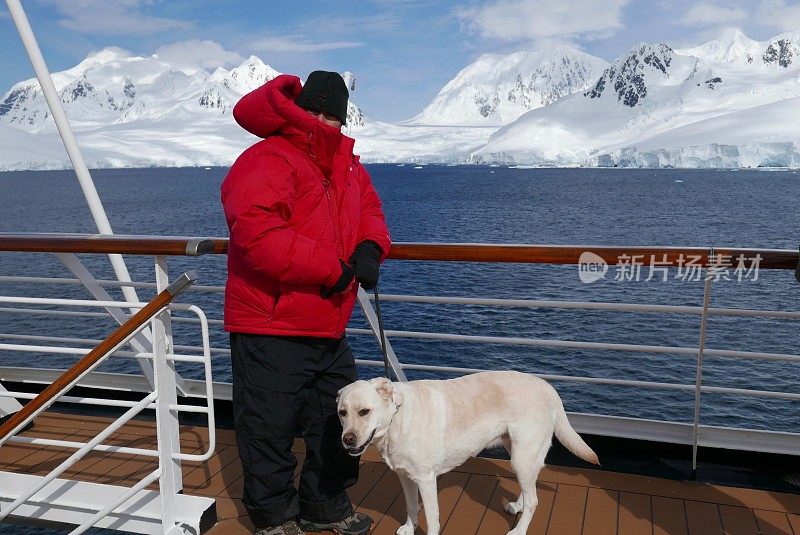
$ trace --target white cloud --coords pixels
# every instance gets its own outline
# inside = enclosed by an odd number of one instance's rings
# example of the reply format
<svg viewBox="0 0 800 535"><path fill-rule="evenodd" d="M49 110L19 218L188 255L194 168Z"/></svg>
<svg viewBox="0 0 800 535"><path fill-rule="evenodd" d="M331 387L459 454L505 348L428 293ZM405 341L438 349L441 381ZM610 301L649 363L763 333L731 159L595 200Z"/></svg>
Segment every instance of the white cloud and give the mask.
<svg viewBox="0 0 800 535"><path fill-rule="evenodd" d="M715 26L741 22L745 20L748 16L747 12L743 9L739 8L719 6L708 2L702 2L693 6L681 19L682 24L696 26Z"/></svg>
<svg viewBox="0 0 800 535"><path fill-rule="evenodd" d="M761 25L773 27L781 31L791 31L800 29L800 4L794 3L789 5L783 0L762 0L757 10L756 17L756 21Z"/></svg>
<svg viewBox="0 0 800 535"><path fill-rule="evenodd" d="M235 52L225 50L219 43L207 40L191 40L164 45L155 52L161 60L179 69L186 71L194 71L200 68L205 69L238 64L243 61L242 56Z"/></svg>
<svg viewBox="0 0 800 535"><path fill-rule="evenodd" d="M365 46L363 42L347 41L317 42L317 43L305 41L300 36L288 36L286 37L269 37L260 39L251 43L249 46L255 50L266 52L274 52L278 53L282 52L307 53L359 47Z"/></svg>
<svg viewBox="0 0 800 535"><path fill-rule="evenodd" d="M82 33L109 35L143 35L191 28L193 24L188 21L151 16L144 12L144 6L153 3L147 0L47 0L63 18L58 21L59 25L70 30Z"/></svg>
<svg viewBox="0 0 800 535"><path fill-rule="evenodd" d="M468 29L487 39L495 39L505 41L524 41L581 36L585 38L594 38L607 36L622 28L621 11L630 0L607 0L600 2L593 0L496 0L480 7L459 10L457 14Z"/></svg>

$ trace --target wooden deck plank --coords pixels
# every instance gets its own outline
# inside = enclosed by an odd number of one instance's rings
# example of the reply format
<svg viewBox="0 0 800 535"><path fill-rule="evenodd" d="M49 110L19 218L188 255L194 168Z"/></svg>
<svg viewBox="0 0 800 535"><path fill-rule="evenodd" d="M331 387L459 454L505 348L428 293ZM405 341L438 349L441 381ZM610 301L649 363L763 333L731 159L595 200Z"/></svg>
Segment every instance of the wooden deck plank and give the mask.
<svg viewBox="0 0 800 535"><path fill-rule="evenodd" d="M718 505L704 502L686 501L685 504L688 529L690 535L715 535L724 533L721 523Z"/></svg>
<svg viewBox="0 0 800 535"><path fill-rule="evenodd" d="M533 519L529 528L529 533L546 533L548 529L557 490L557 485L545 482L539 482L537 485L537 493L539 500L538 506L534 513ZM518 484L515 480L513 484Z"/></svg>
<svg viewBox="0 0 800 535"><path fill-rule="evenodd" d="M204 463L192 462L183 463L183 468L184 474L183 478L184 488L188 492L192 492L196 489L201 489L206 488L209 481L216 477L224 480L223 471L226 476L235 472L229 470L225 470L230 464L235 463L241 467L238 456L238 452L235 446L222 446L209 461ZM234 479L241 475L241 469L239 469L238 474L230 479ZM205 451L205 447L201 445L202 450Z"/></svg>
<svg viewBox="0 0 800 535"><path fill-rule="evenodd" d="M619 535L650 535L652 532L652 517L651 496L649 495L621 492L619 495Z"/></svg>
<svg viewBox="0 0 800 535"><path fill-rule="evenodd" d="M793 531L786 514L773 511L769 511L755 510L754 513L759 530L758 534L765 535L793 535Z"/></svg>
<svg viewBox="0 0 800 535"><path fill-rule="evenodd" d="M217 444L224 445L236 445L235 434L233 430L228 429L224 429L216 428L216 440Z"/></svg>
<svg viewBox="0 0 800 535"><path fill-rule="evenodd" d="M67 457L64 448L53 446L39 447L34 445L35 450L30 455L24 456L15 462L6 466L2 469L14 472L19 472L36 475L46 474L54 468ZM89 435L89 431L81 430L57 439L59 440L76 441L85 441Z"/></svg>
<svg viewBox="0 0 800 535"><path fill-rule="evenodd" d="M438 497L440 525L445 526L451 516L456 505L461 497L464 487L469 479L468 475L454 472L450 472L441 476L438 481ZM387 505L387 509L385 513L376 523L373 535L389 535L394 534L400 525L406 521L407 511L404 496L401 491L394 499L392 503ZM419 519L420 529L426 531L426 522L424 508L421 508ZM387 471L387 476L397 478L391 471Z"/></svg>
<svg viewBox="0 0 800 535"><path fill-rule="evenodd" d="M583 529L583 533L587 535L617 535L619 511L619 503L620 497L618 492L614 491L608 491L597 488L589 488L587 495L586 508Z"/></svg>
<svg viewBox="0 0 800 535"><path fill-rule="evenodd" d="M111 419L98 416L81 415L61 413L49 411L45 411L38 416L34 421L36 425L45 425L51 427L64 428L76 430L81 428L93 430L100 430L108 426Z"/></svg>
<svg viewBox="0 0 800 535"><path fill-rule="evenodd" d="M438 491L440 526L445 526L453 513L454 509L462 494L469 477L466 473L450 472L440 476L437 483ZM424 512L424 507L422 507L420 515L419 524L422 530L427 531L427 524ZM403 514L403 519L405 519L405 508Z"/></svg>
<svg viewBox="0 0 800 535"><path fill-rule="evenodd" d="M651 500L652 508L653 535L688 535L688 529L685 506L683 500L675 498L667 498L659 496L653 496Z"/></svg>
<svg viewBox="0 0 800 535"><path fill-rule="evenodd" d="M511 515L505 511L506 504L517 499L521 490L516 480L507 478L499 478L488 504L486 512L476 533L480 535L490 535L506 533L516 525L519 515ZM546 534L554 500L558 486L547 482L537 481L537 489L538 505L535 511L534 516L528 529L528 534Z"/></svg>
<svg viewBox="0 0 800 535"><path fill-rule="evenodd" d="M719 510L723 528L726 535L749 535L758 532L758 528L753 510L748 508L727 506L728 505L720 505Z"/></svg>
<svg viewBox="0 0 800 535"><path fill-rule="evenodd" d="M557 490L554 501L547 532L548 535L564 535L581 534L583 529L583 522L588 488L584 486L580 486L564 484L559 484Z"/></svg>
<svg viewBox="0 0 800 535"><path fill-rule="evenodd" d="M115 454L93 465L94 481L107 483L119 480L132 468L126 465L138 456L130 454ZM128 446L148 450L155 450L156 442L155 437L146 436L139 436ZM141 460L143 457L137 457Z"/></svg>
<svg viewBox="0 0 800 535"><path fill-rule="evenodd" d="M132 473L142 469L142 467L152 462L152 457L137 456L130 454L121 454L113 462L109 462L107 471L99 476L95 481L99 483L110 484L117 484ZM149 437L143 437L139 442L139 446L143 449L153 449L156 444L156 439L154 435ZM146 476L146 473L141 476Z"/></svg>
<svg viewBox="0 0 800 535"><path fill-rule="evenodd" d="M48 473L56 466L78 450L55 447L60 453L38 464L29 464L28 471L33 474L42 473ZM71 434L63 438L63 440L72 442L85 443L91 440L96 434L96 430L78 429Z"/></svg>
<svg viewBox="0 0 800 535"><path fill-rule="evenodd" d="M215 499L216 505L217 516L219 520L229 519L247 515L246 509L241 500L239 500L228 498L218 497Z"/></svg>
<svg viewBox="0 0 800 535"><path fill-rule="evenodd" d="M469 477L462 493L446 523L442 524L442 535L461 535L475 532L480 524L486 511L488 502L497 484L497 478L492 476L478 474L474 474Z"/></svg>
<svg viewBox="0 0 800 535"><path fill-rule="evenodd" d="M7 470L14 471L14 466L19 463L26 457L44 448L45 446L21 443L9 442L0 449L0 470ZM63 440L75 433L75 429L51 426L43 422L35 422L32 428L19 435L29 438L38 438L54 440Z"/></svg>
<svg viewBox="0 0 800 535"><path fill-rule="evenodd" d="M403 493L402 492L393 499L392 503L386 505L386 510L382 517L376 520L376 522L371 535L390 535L395 534L400 525L405 522L407 514Z"/></svg>
<svg viewBox="0 0 800 535"><path fill-rule="evenodd" d="M519 486L516 480L511 480L507 478L499 478L488 501L487 509L479 525L476 533L483 534L506 533L512 529L516 521L516 517L506 512L504 508L507 503L515 500L519 491ZM540 500L540 509L542 498L541 491L537 488L537 492Z"/></svg>
<svg viewBox="0 0 800 535"><path fill-rule="evenodd" d="M371 462L362 462L360 466L358 482L348 489L348 494L353 505L357 507L372 489L376 483L389 468L383 463Z"/></svg>
<svg viewBox="0 0 800 535"><path fill-rule="evenodd" d="M305 458L305 453L295 453L296 460L296 465L294 471L294 477L297 478L300 476ZM241 463L240 464L241 467Z"/></svg>
<svg viewBox="0 0 800 535"><path fill-rule="evenodd" d="M800 494L787 494L747 488L730 487L685 481L660 479L652 477L587 469L545 466L540 475L540 480L573 485L604 488L610 490L666 497L679 497L687 500L800 514ZM484 460L482 461L501 463L506 461Z"/></svg>
<svg viewBox="0 0 800 535"><path fill-rule="evenodd" d="M793 535L800 535L800 515L787 514L787 518L793 530Z"/></svg>
<svg viewBox="0 0 800 535"><path fill-rule="evenodd" d="M242 499L243 495L243 486L244 480L242 475L232 481L230 485L220 493L215 496L220 497L227 497L235 499Z"/></svg>
<svg viewBox="0 0 800 535"><path fill-rule="evenodd" d="M206 533L206 535L252 535L253 531L253 526L248 517L246 515L241 517L226 519L219 522Z"/></svg>
<svg viewBox="0 0 800 535"><path fill-rule="evenodd" d="M14 471L13 466L25 457L44 447L27 444L15 443L9 443L4 445L0 449L0 470L5 470Z"/></svg>
<svg viewBox="0 0 800 535"><path fill-rule="evenodd" d="M93 452L74 464L71 468L66 471L62 477L84 481L94 481L114 467L124 462L119 455L112 452ZM113 446L136 447L146 439L137 436L124 434L110 437L104 444Z"/></svg>
<svg viewBox="0 0 800 535"><path fill-rule="evenodd" d="M396 475L387 469L382 475L373 488L359 505L359 509L373 518L377 527L382 522L385 515L393 503L401 495L401 487Z"/></svg>

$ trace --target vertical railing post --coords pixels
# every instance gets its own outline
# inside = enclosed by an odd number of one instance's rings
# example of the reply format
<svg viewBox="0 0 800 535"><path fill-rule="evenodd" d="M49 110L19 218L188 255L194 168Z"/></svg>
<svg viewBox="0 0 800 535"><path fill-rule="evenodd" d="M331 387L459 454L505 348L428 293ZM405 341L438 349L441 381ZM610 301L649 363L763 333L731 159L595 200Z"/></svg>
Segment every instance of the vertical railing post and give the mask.
<svg viewBox="0 0 800 535"><path fill-rule="evenodd" d="M153 348L156 391L158 395L156 403L156 420L159 460L161 471L159 480L162 511L162 532L167 533L175 526L175 495L182 490L182 476L181 461L174 458L174 454L180 452L180 437L178 412L169 408L177 404L176 372L174 362L166 358L172 350L171 316L167 307L162 312L153 318ZM169 285L166 257L157 255L155 262L157 291L160 292Z"/></svg>
<svg viewBox="0 0 800 535"><path fill-rule="evenodd" d="M696 376L694 402L693 435L692 442L692 476L696 478L697 472L697 464L701 399L703 367L703 362L707 330L710 300L713 276L711 272L707 270L704 283L704 290L703 305L701 317L700 334L696 365ZM714 250L712 247L709 257L709 264L713 261L714 255Z"/></svg>

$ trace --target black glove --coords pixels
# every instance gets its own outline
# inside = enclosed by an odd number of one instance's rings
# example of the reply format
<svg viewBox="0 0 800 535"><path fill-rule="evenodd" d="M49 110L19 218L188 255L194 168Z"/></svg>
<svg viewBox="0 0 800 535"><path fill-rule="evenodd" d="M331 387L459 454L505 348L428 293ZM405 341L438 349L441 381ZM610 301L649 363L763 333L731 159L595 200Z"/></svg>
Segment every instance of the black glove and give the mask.
<svg viewBox="0 0 800 535"><path fill-rule="evenodd" d="M377 285L379 276L380 258L382 251L380 247L374 242L370 240L366 240L359 243L355 249L349 260L355 271L355 277L365 290L371 290Z"/></svg>
<svg viewBox="0 0 800 535"><path fill-rule="evenodd" d="M340 260L342 271L342 273L339 278L333 286L329 288L323 287L321 291L321 297L327 298L334 294L336 294L345 291L353 280L355 273L353 268L342 260Z"/></svg>

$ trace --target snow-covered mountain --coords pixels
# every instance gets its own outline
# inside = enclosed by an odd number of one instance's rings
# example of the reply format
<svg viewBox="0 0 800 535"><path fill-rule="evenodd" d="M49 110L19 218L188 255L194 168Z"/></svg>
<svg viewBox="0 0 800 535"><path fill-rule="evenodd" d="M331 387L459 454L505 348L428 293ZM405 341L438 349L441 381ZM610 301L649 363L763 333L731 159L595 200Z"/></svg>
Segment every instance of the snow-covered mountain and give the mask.
<svg viewBox="0 0 800 535"><path fill-rule="evenodd" d="M120 48L110 47L91 55L75 67L52 76L62 103L75 129L80 131L123 125L133 128L152 122L186 125L190 130L194 124L207 126L231 122L229 114L239 97L281 74L253 55L240 65L230 70L219 67L211 73L202 68L174 64L156 54L148 57L136 56ZM55 127L37 80L32 78L14 85L3 97L0 107L0 124L34 133L54 131ZM348 122L354 125L364 125L364 114L351 102L348 112Z"/></svg>
<svg viewBox="0 0 800 535"><path fill-rule="evenodd" d="M65 110L76 128L127 123L145 119L158 120L176 116L229 113L238 97L280 74L256 57L251 57L239 66L229 71L221 68L210 74L202 69L179 69L161 60L158 56L140 57L118 48L107 48L90 56L75 67L53 75L53 80ZM0 123L32 132L54 129L44 97L37 80L31 79L14 85L0 104Z"/></svg>
<svg viewBox="0 0 800 535"><path fill-rule="evenodd" d="M505 125L515 120L525 112L545 106L563 97L586 89L592 85L609 64L604 60L565 46L557 46L549 49L530 52L522 51L506 55L485 54L458 73L422 112L411 120L411 124L446 125Z"/></svg>
<svg viewBox="0 0 800 535"><path fill-rule="evenodd" d="M785 33L763 42L754 41L738 31L727 31L718 39L691 48L675 49L663 43L638 45L610 64L565 48L504 56L484 56L461 72L419 116L398 125L365 120L355 105L349 111L348 120L364 162L500 163L547 165L718 167L800 166L800 32ZM233 122L229 111L241 95L279 74L253 56L231 70L188 66L157 55L141 58L115 47L92 55L73 68L53 76L89 165L96 167L229 165L255 139ZM35 80L18 83L0 101L0 169L64 168L69 164Z"/></svg>
<svg viewBox="0 0 800 535"><path fill-rule="evenodd" d="M679 167L718 166L800 165L800 110L797 105L800 94L800 32L783 34L764 42L753 41L739 31L728 31L721 38L693 48L674 50L665 44L644 44L636 47L609 66L590 89L529 112L491 136L487 144L471 155L471 161L558 165L673 166Z"/></svg>

